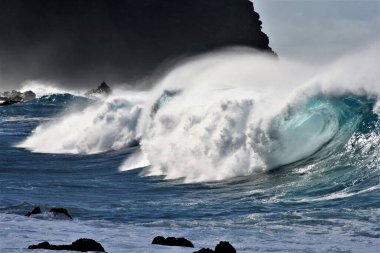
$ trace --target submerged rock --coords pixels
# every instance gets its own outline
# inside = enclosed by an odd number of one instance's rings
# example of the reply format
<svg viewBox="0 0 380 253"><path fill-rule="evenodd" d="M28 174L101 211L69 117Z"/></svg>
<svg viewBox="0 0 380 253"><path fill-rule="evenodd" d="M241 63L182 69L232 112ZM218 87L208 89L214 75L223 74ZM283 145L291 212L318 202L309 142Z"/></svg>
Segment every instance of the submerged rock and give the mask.
<svg viewBox="0 0 380 253"><path fill-rule="evenodd" d="M102 82L96 89L92 89L86 92L86 96L99 94L108 95L112 93L112 91L110 87L104 82Z"/></svg>
<svg viewBox="0 0 380 253"><path fill-rule="evenodd" d="M32 211L27 213L25 216L29 216L28 217L32 215L41 214L41 210L40 207L35 207Z"/></svg>
<svg viewBox="0 0 380 253"><path fill-rule="evenodd" d="M203 248L199 250L193 253L214 253L215 251L209 248Z"/></svg>
<svg viewBox="0 0 380 253"><path fill-rule="evenodd" d="M30 249L38 249L57 250L61 250L78 251L85 252L90 251L101 252L105 252L105 251L102 245L94 240L85 238L82 238L77 240L70 245L53 245L48 242L43 242L36 245L31 245L27 248Z"/></svg>
<svg viewBox="0 0 380 253"><path fill-rule="evenodd" d="M165 238L162 236L158 236L153 239L152 244L155 244L169 246L175 246L190 247L194 247L193 243L190 241L182 237L181 238L169 237Z"/></svg>
<svg viewBox="0 0 380 253"><path fill-rule="evenodd" d="M71 219L73 219L71 215L69 213L67 209L63 208L51 208L49 212L53 212L55 215L58 214L63 214L70 218Z"/></svg>
<svg viewBox="0 0 380 253"><path fill-rule="evenodd" d="M207 248L203 248L193 253L236 253L236 251L235 249L229 242L225 241L221 241L216 245L215 250L214 250Z"/></svg>

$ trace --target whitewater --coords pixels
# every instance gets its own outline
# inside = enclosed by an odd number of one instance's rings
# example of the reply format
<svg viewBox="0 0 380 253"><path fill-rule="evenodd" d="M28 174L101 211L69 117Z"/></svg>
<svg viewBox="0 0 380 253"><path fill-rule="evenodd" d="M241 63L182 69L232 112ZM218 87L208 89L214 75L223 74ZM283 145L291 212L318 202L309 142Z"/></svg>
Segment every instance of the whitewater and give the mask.
<svg viewBox="0 0 380 253"><path fill-rule="evenodd" d="M0 108L0 170L1 174L0 221L8 229L0 233L0 252L24 252L26 245L49 239L55 242L68 242L84 236L100 240L110 252L194 252L186 249L161 248L149 244L155 235L187 236L200 247L213 247L219 240L228 240L241 252L375 252L379 247L380 147L380 76L379 69L380 45L377 43L363 50L358 51L325 65L309 65L293 60L269 56L248 48L230 48L183 60L160 75L144 80L144 84L150 83L152 88L144 91L116 88L110 96L86 97L82 91L69 91L35 82L26 83L24 90L37 90L38 98L26 103ZM75 217L74 221L58 220L46 213L31 219L20 215L37 205L47 208L52 205L63 205L71 209Z"/></svg>
<svg viewBox="0 0 380 253"><path fill-rule="evenodd" d="M355 113L356 104L350 105L349 99L360 101L360 97L376 100L373 106L374 111L378 110L377 99L380 89L376 83L379 78L377 61L378 47L374 45L372 49L341 60L325 67L307 67L298 63L266 56L249 49L230 49L186 61L160 80L151 91L117 91L115 95L106 98L80 111L61 116L57 120L38 126L31 136L17 146L30 149L35 152L56 153L91 154L129 147L141 143L141 154L128 158L121 170L137 168L142 165L149 166L146 175L164 175L168 179L184 178L186 182L200 182L220 180L241 176L247 176L258 171L266 171L307 158L328 144L334 149L332 142L343 145L348 141L360 121L362 112ZM137 162L136 167L130 160Z"/></svg>

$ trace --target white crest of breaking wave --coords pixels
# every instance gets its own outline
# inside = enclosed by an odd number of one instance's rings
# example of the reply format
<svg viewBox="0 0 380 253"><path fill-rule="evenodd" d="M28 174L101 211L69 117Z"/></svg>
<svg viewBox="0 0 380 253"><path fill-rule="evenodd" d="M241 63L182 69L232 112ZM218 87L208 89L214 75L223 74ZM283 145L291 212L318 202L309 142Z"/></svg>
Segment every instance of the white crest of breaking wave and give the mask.
<svg viewBox="0 0 380 253"><path fill-rule="evenodd" d="M290 109L305 101L312 96L320 93L330 96L339 96L349 92L359 95L380 94L378 63L379 44L369 49L338 61L328 66L312 67L282 59L277 60L247 52L243 54L227 53L220 55L210 55L179 67L162 80L156 89L161 91L165 89L179 89L183 91L159 111L153 120L149 129L143 137L141 146L151 164L147 171L147 175L162 175L169 179L182 179L186 182L198 182L220 180L233 177L249 175L256 171L266 170L297 161L314 153L330 140L337 133L339 126L338 120L333 111L322 116L310 110L295 116L288 113Z"/></svg>
<svg viewBox="0 0 380 253"><path fill-rule="evenodd" d="M129 92L122 94L114 95L95 102L95 104L89 106L82 111L72 112L57 119L39 126L33 131L32 135L17 146L27 148L35 152L55 153L91 154L120 149L129 145L135 141L138 137L137 128L138 121L144 102L144 96L140 93Z"/></svg>
<svg viewBox="0 0 380 253"><path fill-rule="evenodd" d="M131 92L119 93L102 100L80 112L72 113L52 122L38 126L31 135L19 146L28 148L37 152L60 153L84 153L91 154L126 147L134 140L140 140L141 153L131 154L119 169L126 170L150 165L144 170L144 175L161 175L168 179L183 179L183 182L199 182L221 180L238 176L243 176L293 162L312 154L333 137L339 127L333 112L324 117L307 110L297 116L292 115L292 109L314 95L322 93L328 96L339 96L349 92L361 95L375 95L380 94L378 63L380 48L378 44L368 49L340 60L332 64L318 67L271 57L246 49L223 51L194 58L180 64L157 82L153 89L147 92ZM165 90L181 90L178 94L161 106L155 115L151 114L153 106ZM292 116L294 121L288 121L288 116Z"/></svg>

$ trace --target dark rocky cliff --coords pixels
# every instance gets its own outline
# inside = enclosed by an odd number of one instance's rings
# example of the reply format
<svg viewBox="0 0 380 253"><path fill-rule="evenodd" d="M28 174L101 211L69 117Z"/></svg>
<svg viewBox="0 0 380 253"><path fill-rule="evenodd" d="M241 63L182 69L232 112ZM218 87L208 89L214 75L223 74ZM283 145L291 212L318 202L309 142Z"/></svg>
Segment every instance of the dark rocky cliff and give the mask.
<svg viewBox="0 0 380 253"><path fill-rule="evenodd" d="M165 60L204 52L226 46L240 45L247 46L270 52L268 37L261 31L261 22L250 1L246 0L96 0L66 0L62 1L42 0L1 0L0 5L0 74L4 80L17 81L24 79L54 79L62 82L79 84L88 83L96 83L100 80L106 80L110 82L122 82L139 78L150 73Z"/></svg>

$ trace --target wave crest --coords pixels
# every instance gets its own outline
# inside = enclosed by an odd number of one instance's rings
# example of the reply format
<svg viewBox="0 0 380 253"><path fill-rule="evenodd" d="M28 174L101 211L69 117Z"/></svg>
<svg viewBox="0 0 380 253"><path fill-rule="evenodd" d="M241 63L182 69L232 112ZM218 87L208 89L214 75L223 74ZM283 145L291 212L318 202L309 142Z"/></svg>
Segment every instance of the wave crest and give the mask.
<svg viewBox="0 0 380 253"><path fill-rule="evenodd" d="M137 133L137 126L141 111L143 101L135 94L123 97L112 97L99 101L89 106L82 111L71 113L53 121L38 126L28 138L17 146L27 148L35 152L50 153L92 154L112 150L119 149L136 144L138 138Z"/></svg>

